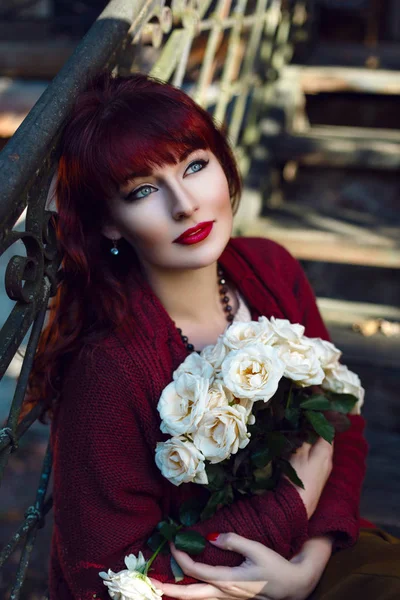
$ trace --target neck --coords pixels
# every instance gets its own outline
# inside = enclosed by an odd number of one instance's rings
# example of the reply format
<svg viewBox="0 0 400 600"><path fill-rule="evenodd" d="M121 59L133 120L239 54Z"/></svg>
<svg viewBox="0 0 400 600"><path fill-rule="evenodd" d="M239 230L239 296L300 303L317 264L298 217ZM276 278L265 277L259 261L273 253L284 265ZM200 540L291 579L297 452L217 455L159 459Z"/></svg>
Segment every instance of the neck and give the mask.
<svg viewBox="0 0 400 600"><path fill-rule="evenodd" d="M221 315L221 305L217 272L217 262L208 266L197 269L158 271L145 269L147 277L151 287L162 303L172 320L178 323L189 321L199 323L207 323L213 314Z"/></svg>

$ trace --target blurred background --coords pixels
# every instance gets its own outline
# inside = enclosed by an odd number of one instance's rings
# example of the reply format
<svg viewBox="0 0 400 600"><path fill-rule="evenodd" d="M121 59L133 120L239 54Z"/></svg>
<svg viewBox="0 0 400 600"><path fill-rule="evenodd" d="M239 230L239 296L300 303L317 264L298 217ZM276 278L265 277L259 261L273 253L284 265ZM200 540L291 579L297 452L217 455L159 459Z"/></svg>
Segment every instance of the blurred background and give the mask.
<svg viewBox="0 0 400 600"><path fill-rule="evenodd" d="M363 413L367 419L370 453L361 506L362 515L400 537L400 472L398 468L400 433L399 367L400 357L400 181L398 176L400 159L400 0L316 0L304 3L304 14L296 16L302 23L293 39L290 60L271 77L276 81L258 126L262 135L253 149L253 165L246 173L242 206L236 220L236 234L269 236L288 248L301 262L314 289L321 310L335 344L344 351L343 361L360 376L367 393ZM0 149L7 142L106 5L106 0L2 0L0 6ZM36 423L20 442L18 452L12 454L3 479L0 500L0 549L15 531L34 499L48 438L48 427ZM39 530L21 599L36 600L44 598L51 531L51 512L44 528ZM0 384L0 420L5 423L22 360L17 354ZM8 599L20 552L14 551L0 577L0 598ZM184 81L189 90L205 52L201 41L192 47L190 76ZM0 286L0 319L3 324L14 304ZM2 278L13 251L3 253L0 264ZM223 45L215 69L224 63ZM136 66L146 69L145 53ZM24 229L23 216L17 228Z"/></svg>

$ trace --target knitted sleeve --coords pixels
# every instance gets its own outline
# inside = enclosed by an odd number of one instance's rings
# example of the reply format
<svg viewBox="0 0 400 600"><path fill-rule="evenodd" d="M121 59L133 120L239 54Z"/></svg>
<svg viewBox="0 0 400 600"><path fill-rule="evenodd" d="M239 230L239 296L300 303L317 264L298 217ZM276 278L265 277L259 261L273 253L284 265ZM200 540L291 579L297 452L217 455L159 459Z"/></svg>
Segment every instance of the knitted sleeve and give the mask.
<svg viewBox="0 0 400 600"><path fill-rule="evenodd" d="M309 536L313 537L330 533L335 537L334 549L347 547L352 545L356 542L359 532L359 507L362 484L365 475L368 446L363 434L365 427L365 421L361 415L350 416L351 428L345 432L336 434L335 439L332 473L325 487L318 506L309 523ZM311 337L319 337L329 340L329 335L319 312L313 291L298 261L291 257L294 271L294 293L297 299L301 317L301 322L306 328L305 334Z"/></svg>
<svg viewBox="0 0 400 600"><path fill-rule="evenodd" d="M309 522L309 536L314 537L327 534L334 535L334 550L340 549L354 545L357 540L359 532L359 505L362 485L366 468L366 458L368 447L363 435L365 420L359 415L350 415L351 425L350 429L342 433L337 433L335 437L334 458L332 472L321 496L317 509Z"/></svg>
<svg viewBox="0 0 400 600"><path fill-rule="evenodd" d="M162 477L154 463L154 448L150 448L148 439L154 428L160 426L149 419L155 408L150 406L143 391L143 383L135 365L131 364L128 372L109 350L98 349L92 362L80 361L70 373L64 387L62 399L52 435L54 458L54 528L50 582L51 597L60 600L88 600L109 598L98 572L110 569L117 571L123 568L123 557L130 553L137 554L141 550L149 557L146 542L156 525L162 518L165 498L169 496L173 486ZM283 481L276 492L244 499L217 512L215 516L195 529L203 533L232 531L268 545L286 557L299 550L307 537L307 514L299 495L290 483ZM209 544L201 558L210 564L237 565L243 560L239 555L221 550ZM168 557L160 555L154 563L153 576L163 581L172 580Z"/></svg>

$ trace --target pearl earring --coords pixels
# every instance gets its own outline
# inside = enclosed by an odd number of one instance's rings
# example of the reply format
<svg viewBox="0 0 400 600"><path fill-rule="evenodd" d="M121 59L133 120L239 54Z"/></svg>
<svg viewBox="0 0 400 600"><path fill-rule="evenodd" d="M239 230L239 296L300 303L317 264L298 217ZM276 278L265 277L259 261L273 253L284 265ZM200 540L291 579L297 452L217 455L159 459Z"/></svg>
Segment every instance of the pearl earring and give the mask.
<svg viewBox="0 0 400 600"><path fill-rule="evenodd" d="M119 254L119 250L117 246L117 240L112 240L114 245L110 250L111 254L115 256L117 256Z"/></svg>

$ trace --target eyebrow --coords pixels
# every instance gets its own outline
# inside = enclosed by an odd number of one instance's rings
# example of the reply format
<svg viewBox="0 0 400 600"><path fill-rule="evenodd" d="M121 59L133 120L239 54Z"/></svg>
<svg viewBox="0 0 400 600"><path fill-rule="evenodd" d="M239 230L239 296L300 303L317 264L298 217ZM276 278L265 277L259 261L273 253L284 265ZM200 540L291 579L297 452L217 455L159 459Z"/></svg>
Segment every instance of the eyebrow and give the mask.
<svg viewBox="0 0 400 600"><path fill-rule="evenodd" d="M149 177L153 175L153 169L149 168L145 168L141 170L137 170L133 173L132 173L127 177L126 182L130 181L130 180L138 178ZM179 155L178 162L184 161L189 155L193 153L197 150L204 149L200 148L188 148L183 151L181 155Z"/></svg>

